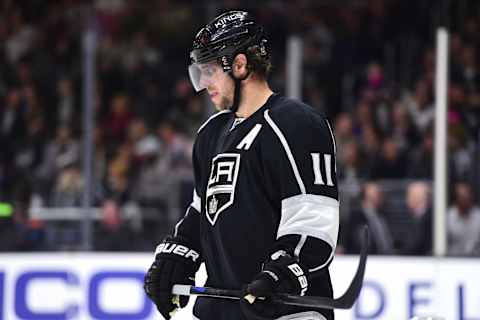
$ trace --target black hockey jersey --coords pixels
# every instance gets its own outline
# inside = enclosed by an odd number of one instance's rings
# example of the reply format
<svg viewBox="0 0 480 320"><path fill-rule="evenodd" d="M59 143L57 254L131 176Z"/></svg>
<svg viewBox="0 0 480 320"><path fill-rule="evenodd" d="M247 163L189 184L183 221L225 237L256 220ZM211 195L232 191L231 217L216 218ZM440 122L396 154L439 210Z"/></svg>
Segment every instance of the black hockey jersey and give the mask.
<svg viewBox="0 0 480 320"><path fill-rule="evenodd" d="M208 277L206 286L234 289L242 288L261 270L263 262L275 251L283 249L298 257L300 262L310 270L311 277L306 295L333 296L328 268L336 245L339 225L339 209L335 159L335 147L333 134L328 121L309 106L297 101L273 94L264 105L248 118L238 124L233 112L225 111L215 114L199 129L193 152L195 183L194 199L184 218L176 226L175 233L188 239L192 246L199 250L206 265ZM201 319L235 320L243 318L237 302L217 299L198 298L194 310L195 316ZM326 319L333 319L333 312L325 310ZM306 310L294 309L292 313Z"/></svg>

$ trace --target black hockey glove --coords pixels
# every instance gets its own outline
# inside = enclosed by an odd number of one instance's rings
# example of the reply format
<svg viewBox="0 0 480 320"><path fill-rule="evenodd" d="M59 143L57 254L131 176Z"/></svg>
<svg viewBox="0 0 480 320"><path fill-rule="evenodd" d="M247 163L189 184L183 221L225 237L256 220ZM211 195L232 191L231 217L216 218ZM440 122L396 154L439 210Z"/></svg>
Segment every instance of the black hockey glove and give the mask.
<svg viewBox="0 0 480 320"><path fill-rule="evenodd" d="M272 258L264 264L262 271L254 278L252 282L245 287L243 291L243 297L240 301L241 310L248 319L256 320L273 319L285 314L287 307L272 303L268 298L277 293L284 293L304 295L308 288L308 278L309 276L308 269L301 266L297 259L288 254L284 251L278 251L272 255Z"/></svg>
<svg viewBox="0 0 480 320"><path fill-rule="evenodd" d="M144 280L144 290L157 307L158 311L162 314L165 319L170 319L174 311L179 307L183 308L187 305L189 296L172 296L171 291L174 284L179 284L194 285L195 274L199 267L201 261L199 253L193 249L180 237L166 237L163 241L157 248L155 254L155 260L146 274Z"/></svg>

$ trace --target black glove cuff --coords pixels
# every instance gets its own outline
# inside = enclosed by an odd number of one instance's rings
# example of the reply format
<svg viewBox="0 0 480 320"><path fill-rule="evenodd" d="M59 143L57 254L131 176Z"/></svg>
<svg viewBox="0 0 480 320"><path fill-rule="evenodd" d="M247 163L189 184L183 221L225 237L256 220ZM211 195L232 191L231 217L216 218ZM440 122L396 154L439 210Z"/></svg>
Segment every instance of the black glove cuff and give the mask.
<svg viewBox="0 0 480 320"><path fill-rule="evenodd" d="M193 273L197 271L202 261L199 251L193 248L181 237L177 237L167 236L157 247L155 253L155 259L165 259L177 261L181 262L187 266Z"/></svg>
<svg viewBox="0 0 480 320"><path fill-rule="evenodd" d="M298 260L285 253L280 255L274 260L269 260L264 266L262 273L266 274L277 282L278 287L282 291L304 295L308 288L308 280L309 274L308 269L302 266Z"/></svg>

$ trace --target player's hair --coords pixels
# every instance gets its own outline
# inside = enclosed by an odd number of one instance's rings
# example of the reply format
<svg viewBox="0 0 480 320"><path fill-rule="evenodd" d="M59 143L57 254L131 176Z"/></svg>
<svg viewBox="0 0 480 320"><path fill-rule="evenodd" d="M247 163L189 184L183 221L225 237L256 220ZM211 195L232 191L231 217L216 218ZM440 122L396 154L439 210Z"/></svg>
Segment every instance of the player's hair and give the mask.
<svg viewBox="0 0 480 320"><path fill-rule="evenodd" d="M271 73L272 67L271 61L269 55L262 55L261 48L257 45L249 47L246 51L247 61L247 65L248 69L262 79L266 79L269 75Z"/></svg>

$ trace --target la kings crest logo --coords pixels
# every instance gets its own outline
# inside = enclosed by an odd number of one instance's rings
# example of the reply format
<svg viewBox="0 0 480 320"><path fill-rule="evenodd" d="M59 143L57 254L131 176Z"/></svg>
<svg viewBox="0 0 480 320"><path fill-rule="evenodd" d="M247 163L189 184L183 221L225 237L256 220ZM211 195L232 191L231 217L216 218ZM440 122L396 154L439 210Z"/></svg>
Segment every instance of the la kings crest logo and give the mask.
<svg viewBox="0 0 480 320"><path fill-rule="evenodd" d="M234 201L235 190L240 164L240 154L230 153L218 154L213 160L206 193L206 216L209 222L214 225L218 218L219 214L230 206Z"/></svg>

